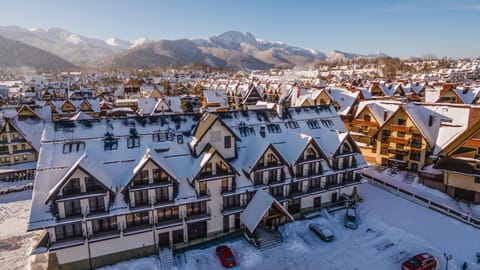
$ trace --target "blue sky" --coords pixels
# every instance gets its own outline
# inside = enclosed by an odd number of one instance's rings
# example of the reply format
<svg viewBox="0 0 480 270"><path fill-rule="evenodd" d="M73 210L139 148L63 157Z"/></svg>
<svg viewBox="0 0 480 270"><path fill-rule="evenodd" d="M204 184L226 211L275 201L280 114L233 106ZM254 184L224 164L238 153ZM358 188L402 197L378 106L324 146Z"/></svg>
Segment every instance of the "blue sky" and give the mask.
<svg viewBox="0 0 480 270"><path fill-rule="evenodd" d="M313 48L326 52L336 49L349 52L362 53L370 53L383 52L393 56L423 56L429 53L439 57L480 57L480 0L408 0L404 1L382 0L335 0L329 1L311 0L307 1L261 0L189 0L139 0L135 1L117 0L85 0L81 1L59 0L1 0L0 25L16 25L27 28L38 27L42 28L59 27L85 36L103 39L114 36L123 39L130 40L140 37L156 39L201 38L218 34L228 30L237 30L254 34L258 38L279 41L306 48Z"/></svg>

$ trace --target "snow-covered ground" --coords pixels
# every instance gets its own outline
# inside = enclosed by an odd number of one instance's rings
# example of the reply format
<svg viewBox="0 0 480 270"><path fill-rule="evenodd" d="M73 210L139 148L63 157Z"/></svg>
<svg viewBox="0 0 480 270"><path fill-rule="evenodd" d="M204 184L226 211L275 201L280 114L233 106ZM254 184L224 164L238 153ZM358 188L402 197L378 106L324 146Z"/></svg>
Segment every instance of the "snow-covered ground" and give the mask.
<svg viewBox="0 0 480 270"><path fill-rule="evenodd" d="M227 243L232 249L237 259L237 269L335 269L341 270L358 269L399 269L401 262L410 256L425 251L429 252L438 258L442 269L445 267L444 253L453 255L448 269L462 269L461 266L466 260L470 269L480 269L475 256L476 252L480 250L480 230L425 208L368 184L359 187L359 192L364 199L358 210L361 220L358 230L347 230L343 225L344 210L317 219L296 221L282 226L281 230L284 240L281 246L264 252L259 252L244 240L240 239ZM214 254L214 246L206 249L186 252L179 263L178 269L223 269ZM102 268L104 270L143 269L159 269L157 257L151 257L128 261ZM326 222L334 229L336 239L330 243L323 242L308 229L308 224L312 222Z"/></svg>
<svg viewBox="0 0 480 270"><path fill-rule="evenodd" d="M475 252L480 251L480 230L418 205L368 184L363 184L358 188L363 200L359 205L360 225L357 230L346 229L343 225L344 210L329 215L310 220L302 220L287 224L281 227L284 242L281 246L264 252L259 252L242 238L227 243L232 249L238 261L237 269L337 269L341 270L358 269L399 269L399 264L411 255L425 251L429 252L438 258L441 264L441 270L445 267L444 253L451 254L453 258L449 265L449 269L462 269L461 266L466 260L470 269L480 270L480 266L476 262ZM33 244L38 238L38 233L25 233L29 211L31 191L23 191L0 196L0 269L29 269L32 259L28 257ZM178 269L223 269L214 254L214 247L188 251L180 257ZM159 269L159 264L156 256L123 262L102 268L104 270L120 270L135 269L150 270ZM335 240L330 243L323 242L307 228L310 222L328 222L335 232Z"/></svg>
<svg viewBox="0 0 480 270"><path fill-rule="evenodd" d="M38 242L39 233L35 232L28 233L26 232L30 209L32 190L12 193L0 196L0 269L26 269L30 268L30 260L29 255L33 244Z"/></svg>

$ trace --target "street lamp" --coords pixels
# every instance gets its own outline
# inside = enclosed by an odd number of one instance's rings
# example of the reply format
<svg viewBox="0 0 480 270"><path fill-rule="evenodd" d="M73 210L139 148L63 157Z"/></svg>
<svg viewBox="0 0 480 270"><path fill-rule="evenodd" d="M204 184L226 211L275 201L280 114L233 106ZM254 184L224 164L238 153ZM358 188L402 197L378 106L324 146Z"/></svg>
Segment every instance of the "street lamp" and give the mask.
<svg viewBox="0 0 480 270"><path fill-rule="evenodd" d="M452 255L451 254L447 254L445 253L443 254L446 261L446 268L444 269L448 270L448 264L449 260L453 259L452 258Z"/></svg>

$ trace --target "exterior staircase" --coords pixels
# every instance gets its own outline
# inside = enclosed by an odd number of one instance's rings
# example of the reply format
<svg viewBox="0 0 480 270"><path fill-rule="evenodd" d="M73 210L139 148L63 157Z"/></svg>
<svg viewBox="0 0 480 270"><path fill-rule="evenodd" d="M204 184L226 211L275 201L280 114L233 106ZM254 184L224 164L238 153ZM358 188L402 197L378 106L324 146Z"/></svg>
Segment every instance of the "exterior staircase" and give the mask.
<svg viewBox="0 0 480 270"><path fill-rule="evenodd" d="M160 269L163 270L167 270L174 269L175 265L175 259L173 255L173 252L171 248L161 248L159 252L160 265Z"/></svg>
<svg viewBox="0 0 480 270"><path fill-rule="evenodd" d="M413 183L417 174L413 172L407 171L406 176L405 174L404 182L405 182L409 184Z"/></svg>
<svg viewBox="0 0 480 270"><path fill-rule="evenodd" d="M255 232L259 251L264 251L270 249L280 246L281 242L278 232L273 232L261 227L258 227Z"/></svg>

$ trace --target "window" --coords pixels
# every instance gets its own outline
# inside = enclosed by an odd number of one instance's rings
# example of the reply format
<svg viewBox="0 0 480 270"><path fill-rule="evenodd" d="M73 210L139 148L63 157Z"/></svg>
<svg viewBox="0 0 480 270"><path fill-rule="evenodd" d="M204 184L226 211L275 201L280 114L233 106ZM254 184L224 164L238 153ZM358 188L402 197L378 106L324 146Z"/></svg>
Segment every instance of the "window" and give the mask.
<svg viewBox="0 0 480 270"><path fill-rule="evenodd" d="M153 169L153 179L155 183L163 182L167 182L168 180L168 176L163 170L159 169Z"/></svg>
<svg viewBox="0 0 480 270"><path fill-rule="evenodd" d="M283 197L283 184L282 186L278 186L276 187L270 188L270 194L274 197L280 198L278 197Z"/></svg>
<svg viewBox="0 0 480 270"><path fill-rule="evenodd" d="M216 174L225 174L229 172L228 166L222 161L220 161L216 163Z"/></svg>
<svg viewBox="0 0 480 270"><path fill-rule="evenodd" d="M224 148L229 149L227 148L231 148L231 136L224 136Z"/></svg>
<svg viewBox="0 0 480 270"><path fill-rule="evenodd" d="M118 140L116 139L108 139L104 141L104 149L105 151L114 150L118 149Z"/></svg>
<svg viewBox="0 0 480 270"><path fill-rule="evenodd" d="M22 150L26 150L26 145L25 144L21 144L21 148Z"/></svg>
<svg viewBox="0 0 480 270"><path fill-rule="evenodd" d="M289 121L285 123L285 125L287 128L294 129L299 128L299 125L297 121Z"/></svg>
<svg viewBox="0 0 480 270"><path fill-rule="evenodd" d="M370 120L371 122L371 115L369 114L365 114L364 116L364 120L369 122Z"/></svg>
<svg viewBox="0 0 480 270"><path fill-rule="evenodd" d="M80 222L76 222L78 223L73 223L57 226L55 228L55 232L56 240L58 241L64 239L72 238L77 237L82 237L83 233L82 226Z"/></svg>
<svg viewBox="0 0 480 270"><path fill-rule="evenodd" d="M263 181L263 172L255 172L254 175L254 184L256 185L260 185L264 184Z"/></svg>
<svg viewBox="0 0 480 270"><path fill-rule="evenodd" d="M17 145L13 145L12 147L14 152L15 151L17 150Z"/></svg>
<svg viewBox="0 0 480 270"><path fill-rule="evenodd" d="M65 195L70 194L74 194L79 193L81 192L80 185L80 179L78 178L73 178L64 186L63 190L63 194Z"/></svg>
<svg viewBox="0 0 480 270"><path fill-rule="evenodd" d="M143 212L140 212L129 214L126 215L126 219L127 227L133 227L142 225L146 225L150 223L149 218L149 212L147 211Z"/></svg>
<svg viewBox="0 0 480 270"><path fill-rule="evenodd" d="M19 160L19 156L14 156L14 160L17 161Z"/></svg>
<svg viewBox="0 0 480 270"><path fill-rule="evenodd" d="M318 208L321 207L321 196L317 197L315 197L313 201L313 206L314 208Z"/></svg>
<svg viewBox="0 0 480 270"><path fill-rule="evenodd" d="M233 196L224 197L223 200L223 209L225 210L230 208L239 207L240 205L240 195L235 195Z"/></svg>
<svg viewBox="0 0 480 270"><path fill-rule="evenodd" d="M184 234L183 229L178 230L172 231L172 240L174 244L181 243L185 242L184 241Z"/></svg>
<svg viewBox="0 0 480 270"><path fill-rule="evenodd" d="M420 161L421 156L421 152L419 151L413 151L413 149L410 153L410 160L419 161Z"/></svg>
<svg viewBox="0 0 480 270"><path fill-rule="evenodd" d="M221 191L223 192L227 192L228 190L228 179L222 179L221 184Z"/></svg>
<svg viewBox="0 0 480 270"><path fill-rule="evenodd" d="M212 175L212 163L210 162L204 166L202 170L201 175Z"/></svg>
<svg viewBox="0 0 480 270"><path fill-rule="evenodd" d="M128 138L127 141L127 148L132 149L130 148L135 148L140 147L140 138L136 137L137 138Z"/></svg>
<svg viewBox="0 0 480 270"><path fill-rule="evenodd" d="M267 128L269 132L270 133L281 133L281 130L280 125L276 124L269 124L268 126L267 124Z"/></svg>
<svg viewBox="0 0 480 270"><path fill-rule="evenodd" d="M85 177L86 189L87 192L92 191L98 191L103 190L103 188L101 184L97 181L90 177Z"/></svg>
<svg viewBox="0 0 480 270"><path fill-rule="evenodd" d="M149 190L140 190L142 191L138 191L134 192L134 194L135 206L147 205L149 204L148 191Z"/></svg>
<svg viewBox="0 0 480 270"><path fill-rule="evenodd" d="M78 152L84 150L85 146L85 143L83 142L75 142L71 143L65 143L63 146L63 154L67 154L72 152L73 151Z"/></svg>
<svg viewBox="0 0 480 270"><path fill-rule="evenodd" d="M24 154L23 156L23 160L27 160L27 155Z"/></svg>
<svg viewBox="0 0 480 270"><path fill-rule="evenodd" d="M0 146L0 152L3 153L8 153L8 146L4 145L5 146Z"/></svg>
<svg viewBox="0 0 480 270"><path fill-rule="evenodd" d="M277 170L275 169L273 170L269 170L268 173L268 181L269 183L273 183L279 181L278 176Z"/></svg>
<svg viewBox="0 0 480 270"><path fill-rule="evenodd" d="M406 119L398 119L397 122L398 125L402 125L402 126L406 125Z"/></svg>
<svg viewBox="0 0 480 270"><path fill-rule="evenodd" d="M316 120L307 120L307 126L311 129L319 129L321 127L318 121ZM325 122L324 124L322 119L322 122L325 126Z"/></svg>
<svg viewBox="0 0 480 270"><path fill-rule="evenodd" d="M103 196L99 196L97 197L89 198L89 207L90 213L98 212L102 212L105 211L105 203L104 198Z"/></svg>
<svg viewBox="0 0 480 270"><path fill-rule="evenodd" d="M135 175L134 181L134 185L142 186L143 185L148 185L149 183L149 175L148 170L143 170L139 172Z"/></svg>
<svg viewBox="0 0 480 270"><path fill-rule="evenodd" d="M8 135L4 134L2 136L3 141L7 141L7 136Z"/></svg>
<svg viewBox="0 0 480 270"><path fill-rule="evenodd" d="M199 195L202 196L206 196L207 194L207 184L204 180L203 182L199 182Z"/></svg>
<svg viewBox="0 0 480 270"><path fill-rule="evenodd" d="M402 138L406 137L405 136L405 132L403 132L397 131L397 137Z"/></svg>
<svg viewBox="0 0 480 270"><path fill-rule="evenodd" d="M329 175L328 177L327 175L326 185L328 186L332 186L337 184L337 175Z"/></svg>
<svg viewBox="0 0 480 270"><path fill-rule="evenodd" d="M178 135L177 136L177 143L179 144L183 144L184 140L183 141L183 136L184 135L180 134Z"/></svg>
<svg viewBox="0 0 480 270"><path fill-rule="evenodd" d="M157 202L165 202L169 201L169 195L168 188L164 187L166 188L159 188L155 189L156 201Z"/></svg>
<svg viewBox="0 0 480 270"><path fill-rule="evenodd" d="M160 222L170 220L174 220L179 219L179 212L178 207L173 207L169 208L159 209L157 211L157 221Z"/></svg>
<svg viewBox="0 0 480 270"><path fill-rule="evenodd" d="M193 215L202 214L206 213L206 202L204 201L202 202L197 202L191 203L187 205L187 215L189 216Z"/></svg>
<svg viewBox="0 0 480 270"><path fill-rule="evenodd" d="M311 147L307 149L306 154L306 158L307 160L314 159L315 159L316 155L316 154L315 150Z"/></svg>
<svg viewBox="0 0 480 270"><path fill-rule="evenodd" d="M312 190L317 190L321 189L321 178L314 178L310 180L309 185L309 189Z"/></svg>
<svg viewBox="0 0 480 270"><path fill-rule="evenodd" d="M272 154L269 154L267 157L267 161L268 165L276 165L278 162L278 160L276 156Z"/></svg>
<svg viewBox="0 0 480 270"><path fill-rule="evenodd" d="M110 231L116 231L118 230L117 223L117 218L115 217L108 217L110 218L98 219L92 220L91 225L92 223L92 230L94 234L97 233L105 232Z"/></svg>
<svg viewBox="0 0 480 270"><path fill-rule="evenodd" d="M65 216L68 217L79 215L81 215L81 207L80 200L73 200L69 201L65 201L64 204L65 212Z"/></svg>
<svg viewBox="0 0 480 270"><path fill-rule="evenodd" d="M162 142L167 140L167 134L166 132L162 132L160 133L156 133L152 134L152 138L153 142Z"/></svg>

